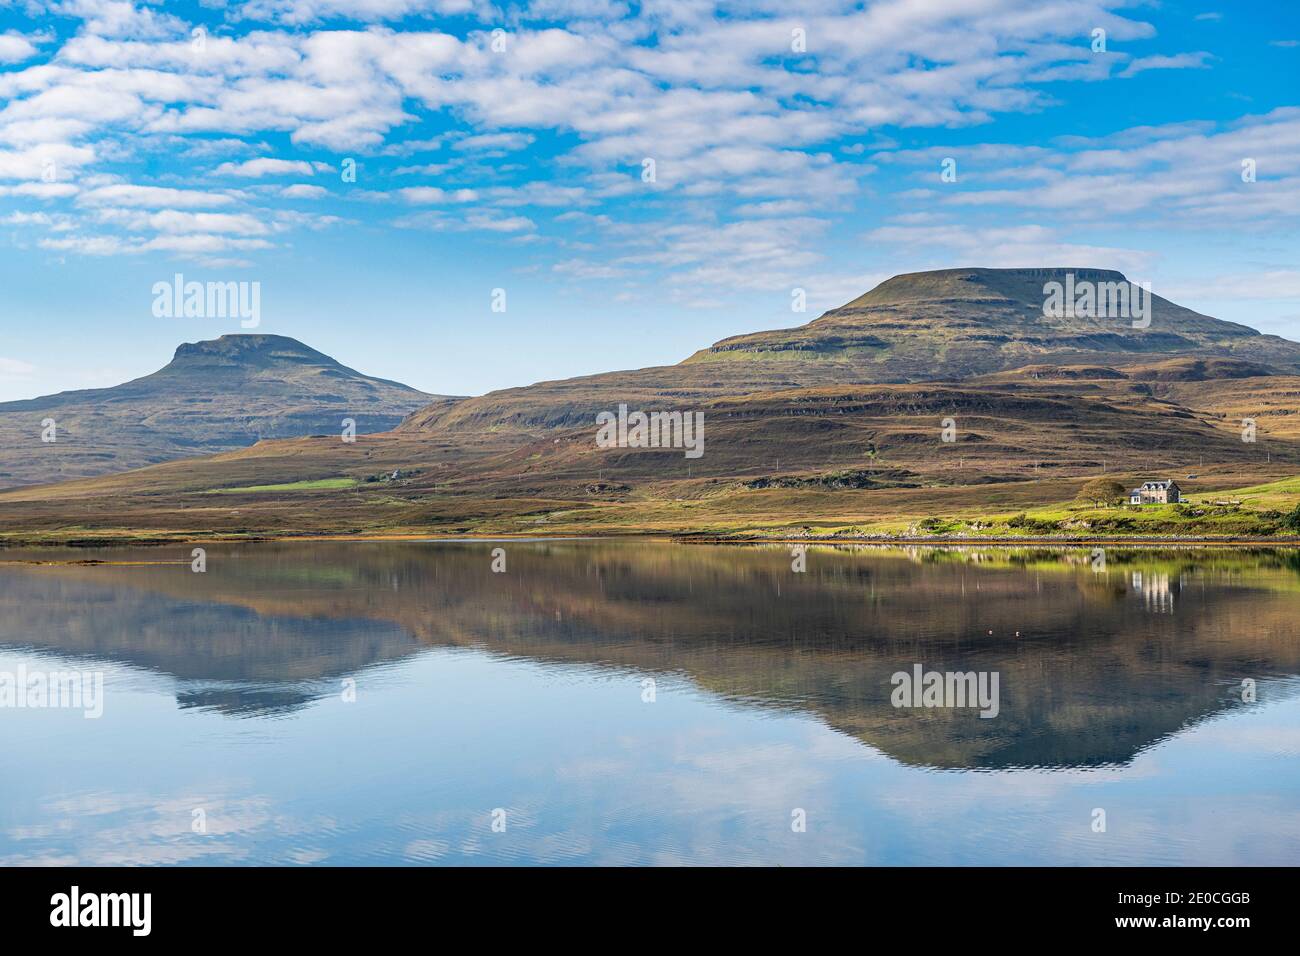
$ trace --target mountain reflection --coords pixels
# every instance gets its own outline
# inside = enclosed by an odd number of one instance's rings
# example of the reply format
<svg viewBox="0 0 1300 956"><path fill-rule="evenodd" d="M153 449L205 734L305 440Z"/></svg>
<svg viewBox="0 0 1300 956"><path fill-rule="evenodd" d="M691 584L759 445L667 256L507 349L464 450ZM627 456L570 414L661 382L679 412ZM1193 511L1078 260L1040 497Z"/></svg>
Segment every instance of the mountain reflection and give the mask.
<svg viewBox="0 0 1300 956"><path fill-rule="evenodd" d="M787 548L690 546L644 542L513 542L458 543L310 543L209 547L207 573L191 573L186 549L84 555L109 561L176 559L176 565L27 565L11 552L0 569L0 645L127 663L175 679L177 703L238 716L288 715L320 696L339 693L340 681L433 647L461 646L540 662L608 669L612 675L683 675L701 689L747 705L809 714L904 763L938 768L1083 767L1128 762L1141 750L1197 720L1239 706L1242 679L1258 681L1260 697L1289 692L1300 665L1295 619L1300 564L1290 551L1109 551L1102 571L1084 550L808 548L806 573L794 573ZM918 664L937 671L997 671L1002 702L996 719L981 720L974 710L893 708L890 676ZM492 548L507 549L508 571L492 573Z"/></svg>

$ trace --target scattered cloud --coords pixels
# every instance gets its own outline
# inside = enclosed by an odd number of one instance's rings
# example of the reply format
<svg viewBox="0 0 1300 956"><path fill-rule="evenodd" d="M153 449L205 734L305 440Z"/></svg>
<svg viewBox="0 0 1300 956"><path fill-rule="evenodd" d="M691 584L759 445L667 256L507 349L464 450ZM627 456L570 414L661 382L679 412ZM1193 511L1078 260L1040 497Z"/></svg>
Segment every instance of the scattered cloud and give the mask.
<svg viewBox="0 0 1300 956"><path fill-rule="evenodd" d="M409 187L397 190L397 194L406 202L413 204L468 203L478 199L478 195L474 190L464 189L448 191L437 187Z"/></svg>
<svg viewBox="0 0 1300 956"><path fill-rule="evenodd" d="M1292 107L1228 122L1195 119L1055 142L974 142L976 127L1057 108L1064 82L1141 84L1149 73L1211 70L1218 59L1159 34L1143 8L1112 0L988 0L942 5L916 0L820 0L795 17L779 5L676 2L633 5L619 0L533 0L504 19L487 0L230 0L220 18L129 0L51 0L54 27L10 4L14 23L0 43L0 194L20 204L28 227L49 230L41 248L88 255L255 256L295 231L337 225L336 202L405 228L479 232L546 248L551 274L598 280L636 267L656 270L683 299L710 302L721 288L776 288L812 275L852 274L830 267L845 234L876 243L933 242L934 259L960 254L1017 263L1036 253L1132 261L1141 255L1117 243L1079 239L1077 229L1138 220L1262 229L1300 213L1300 175L1289 171L1300 137L1300 118ZM958 160L958 182L941 184L938 163L949 155ZM1087 39L1097 26L1106 30L1111 52L1093 55ZM961 145L916 150L899 145L947 138ZM1259 170L1248 190L1240 175L1245 158ZM306 199L320 215L298 218Z"/></svg>
<svg viewBox="0 0 1300 956"><path fill-rule="evenodd" d="M197 190L130 184L114 184L99 187L79 194L78 201L88 205L112 205L132 207L162 208L166 207L183 208L204 208L228 205L235 201L231 196L221 193L214 193Z"/></svg>
<svg viewBox="0 0 1300 956"><path fill-rule="evenodd" d="M323 198L328 195L328 191L322 187L309 184L293 184L284 187L279 191L279 195L285 198L296 199L316 199Z"/></svg>
<svg viewBox="0 0 1300 956"><path fill-rule="evenodd" d="M1119 75L1123 77L1131 77L1148 70L1159 69L1203 69L1209 67L1211 58L1209 53L1203 51L1192 53L1183 53L1175 55L1156 55L1132 60Z"/></svg>
<svg viewBox="0 0 1300 956"><path fill-rule="evenodd" d="M326 171L330 168L327 163L301 160L287 160L272 158L258 158L236 163L223 163L214 170L215 175L248 178L260 178L265 176L298 175L312 176L319 171Z"/></svg>

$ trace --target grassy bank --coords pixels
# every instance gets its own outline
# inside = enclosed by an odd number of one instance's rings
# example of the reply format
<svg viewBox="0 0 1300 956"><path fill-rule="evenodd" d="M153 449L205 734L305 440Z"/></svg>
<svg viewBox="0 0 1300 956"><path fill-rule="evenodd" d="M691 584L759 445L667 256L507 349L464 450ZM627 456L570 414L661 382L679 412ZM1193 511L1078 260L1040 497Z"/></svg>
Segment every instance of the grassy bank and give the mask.
<svg viewBox="0 0 1300 956"><path fill-rule="evenodd" d="M721 540L1067 541L1077 543L1123 541L1289 543L1300 535L1300 476L1250 484L1203 480L1183 504L1098 507L1077 500L1081 479L1057 479L965 485L932 484L893 488L843 488L807 483L775 487L697 479L650 489L597 494L575 489L571 497L513 497L446 489L440 484L332 476L282 483L240 483L188 493L95 498L96 510L71 517L61 500L25 502L23 519L0 531L0 544L84 544L309 538L660 536Z"/></svg>

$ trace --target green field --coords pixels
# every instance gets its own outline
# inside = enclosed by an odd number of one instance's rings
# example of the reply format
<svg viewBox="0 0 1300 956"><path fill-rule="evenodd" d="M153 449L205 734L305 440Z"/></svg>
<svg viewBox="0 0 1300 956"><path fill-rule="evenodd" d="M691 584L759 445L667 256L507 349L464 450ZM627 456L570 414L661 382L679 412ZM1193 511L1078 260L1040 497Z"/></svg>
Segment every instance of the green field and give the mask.
<svg viewBox="0 0 1300 956"><path fill-rule="evenodd" d="M233 494L291 492L323 490L334 490L352 487L358 484L357 479L346 477L331 478L276 484L267 484L228 488L207 489L203 494Z"/></svg>
<svg viewBox="0 0 1300 956"><path fill-rule="evenodd" d="M1195 502L1208 502L1225 499L1240 500L1243 506L1261 509L1273 509L1290 510L1300 503L1300 476L1294 476L1275 481L1236 489L1191 496Z"/></svg>

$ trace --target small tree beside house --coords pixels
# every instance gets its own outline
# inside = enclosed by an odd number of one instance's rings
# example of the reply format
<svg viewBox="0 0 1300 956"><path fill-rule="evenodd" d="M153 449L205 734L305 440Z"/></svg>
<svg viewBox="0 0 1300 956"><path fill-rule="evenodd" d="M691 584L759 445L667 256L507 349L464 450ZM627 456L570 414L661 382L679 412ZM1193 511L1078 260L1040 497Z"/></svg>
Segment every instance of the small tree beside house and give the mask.
<svg viewBox="0 0 1300 956"><path fill-rule="evenodd" d="M1099 508L1121 503L1125 500L1127 493L1125 487L1119 482L1113 479L1100 477L1092 479L1083 485L1078 494L1078 500L1090 503L1095 507Z"/></svg>

